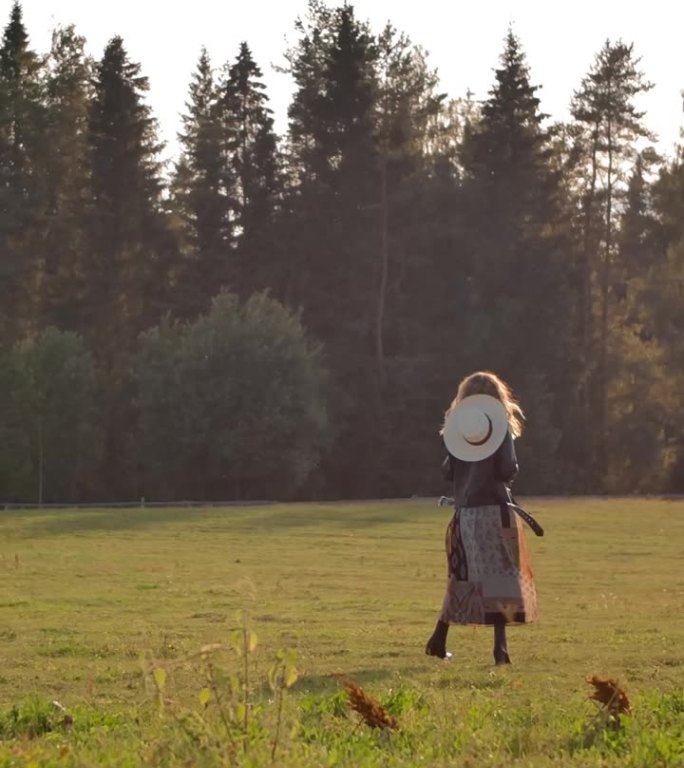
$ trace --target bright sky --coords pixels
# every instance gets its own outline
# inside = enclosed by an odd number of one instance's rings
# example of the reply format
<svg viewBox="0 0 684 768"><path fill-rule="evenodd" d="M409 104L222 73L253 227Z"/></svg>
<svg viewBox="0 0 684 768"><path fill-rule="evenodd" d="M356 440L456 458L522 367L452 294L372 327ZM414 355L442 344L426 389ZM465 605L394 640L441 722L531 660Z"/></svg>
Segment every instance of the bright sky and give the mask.
<svg viewBox="0 0 684 768"><path fill-rule="evenodd" d="M565 119L570 99L606 39L633 42L646 76L656 85L643 102L648 126L659 135L661 152L671 154L684 122L680 90L684 89L684 49L681 42L684 7L671 0L651 0L647 3L630 0L577 0L563 4L547 0L475 0L465 3L436 0L356 0L353 4L360 19L368 19L376 32L388 21L429 52L431 65L439 71L442 90L452 97L464 96L469 88L477 99L486 98L508 26L512 22L528 58L532 82L541 86L542 109L554 119ZM273 65L282 64L287 41L295 42L294 20L306 12L307 0L194 0L182 3L171 0L21 0L32 47L42 53L49 49L51 33L56 25L72 23L88 42L88 52L99 59L108 40L121 34L131 59L140 63L150 82L149 102L160 124L161 138L169 144L165 156L175 155L175 137L187 96L187 87L202 45L206 45L215 67L235 58L241 40L246 40L263 72L279 132L286 128L286 110L291 94L290 77L273 71ZM0 0L3 28L10 14L11 0Z"/></svg>

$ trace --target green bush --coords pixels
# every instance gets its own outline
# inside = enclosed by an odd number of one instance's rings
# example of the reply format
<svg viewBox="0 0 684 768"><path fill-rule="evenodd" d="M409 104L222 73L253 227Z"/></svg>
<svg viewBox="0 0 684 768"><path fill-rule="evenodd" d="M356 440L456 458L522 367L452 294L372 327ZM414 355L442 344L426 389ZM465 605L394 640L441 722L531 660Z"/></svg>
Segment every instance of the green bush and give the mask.
<svg viewBox="0 0 684 768"><path fill-rule="evenodd" d="M325 378L317 351L307 340L299 319L265 294L256 294L242 305L234 294L224 293L215 298L209 313L191 324L166 321L144 334L134 370L139 416L138 448L144 476L144 495L162 498L279 498L293 494L317 465L328 426L324 394Z"/></svg>
<svg viewBox="0 0 684 768"><path fill-rule="evenodd" d="M94 362L81 337L76 334L48 328L35 339L23 342L0 355L0 399L3 411L0 420L0 499L22 502L54 502L79 500L88 489L94 468L99 464L102 453L102 433L99 427L98 392Z"/></svg>

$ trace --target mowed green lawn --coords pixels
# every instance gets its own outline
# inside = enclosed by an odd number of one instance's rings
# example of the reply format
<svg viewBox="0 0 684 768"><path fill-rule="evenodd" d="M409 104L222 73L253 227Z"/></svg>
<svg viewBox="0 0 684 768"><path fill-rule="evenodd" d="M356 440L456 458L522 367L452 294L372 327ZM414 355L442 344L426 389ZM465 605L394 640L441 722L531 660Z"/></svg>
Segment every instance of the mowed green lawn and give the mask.
<svg viewBox="0 0 684 768"><path fill-rule="evenodd" d="M445 581L444 530L451 511L430 502L277 505L245 508L0 511L0 737L0 765L162 765L269 764L275 732L276 702L263 685L277 650L294 648L299 678L286 697L275 762L284 765L602 765L684 766L684 502L650 500L525 500L546 529L544 539L528 533L540 602L540 621L537 625L509 628L510 668L493 667L491 629L452 626L449 639L452 662L426 657L423 650L440 607ZM204 667L193 655L206 643L230 643L240 609L246 610L259 646L248 658L253 721L264 726L252 749L223 754L209 742L193 751L173 712L199 709L198 692L206 685ZM400 729L391 733L360 726L356 714L340 711L340 686L332 672L351 678L396 713ZM592 674L620 679L633 702L633 716L618 730L603 726L585 679ZM23 710L57 699L74 716L74 723L31 739L9 726ZM149 678L144 677L141 655L166 672L165 692L172 701L161 715ZM215 662L231 674L244 668L230 650Z"/></svg>

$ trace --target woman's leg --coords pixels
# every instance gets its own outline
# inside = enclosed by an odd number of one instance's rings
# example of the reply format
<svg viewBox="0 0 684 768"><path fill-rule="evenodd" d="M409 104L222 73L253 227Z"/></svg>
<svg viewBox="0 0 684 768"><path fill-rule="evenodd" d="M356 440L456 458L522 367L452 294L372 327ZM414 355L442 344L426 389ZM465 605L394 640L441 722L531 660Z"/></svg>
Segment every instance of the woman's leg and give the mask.
<svg viewBox="0 0 684 768"><path fill-rule="evenodd" d="M507 649L506 628L506 622L502 619L494 624L494 658L496 664L511 664Z"/></svg>
<svg viewBox="0 0 684 768"><path fill-rule="evenodd" d="M446 642L449 625L445 622L438 620L434 630L426 645L425 652L428 655L436 656L440 658L446 658L450 657L446 650Z"/></svg>

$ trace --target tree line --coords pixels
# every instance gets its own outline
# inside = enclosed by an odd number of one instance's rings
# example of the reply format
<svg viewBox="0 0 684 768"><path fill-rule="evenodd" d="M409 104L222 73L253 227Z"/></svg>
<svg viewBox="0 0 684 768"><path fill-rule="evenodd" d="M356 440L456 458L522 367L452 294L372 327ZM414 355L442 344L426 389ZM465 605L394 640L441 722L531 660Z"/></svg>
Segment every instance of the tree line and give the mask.
<svg viewBox="0 0 684 768"><path fill-rule="evenodd" d="M295 83L285 135L277 136L262 73L246 41L224 65L202 50L189 84L177 158L168 173L162 168L156 122L145 99L149 84L120 37L113 37L98 61L85 54L85 41L73 26L58 27L46 55L33 50L16 1L0 45L0 498L19 502L120 498L348 498L440 493L440 421L461 377L475 369L493 369L511 383L529 417L520 447L520 493L680 492L684 483L684 421L678 401L684 378L684 165L681 156L660 158L638 98L651 88L631 43L607 40L577 84L567 123L549 122L518 36L509 30L486 100L445 95L423 49L390 25L375 31L348 5L332 6L311 0L283 64Z"/></svg>

